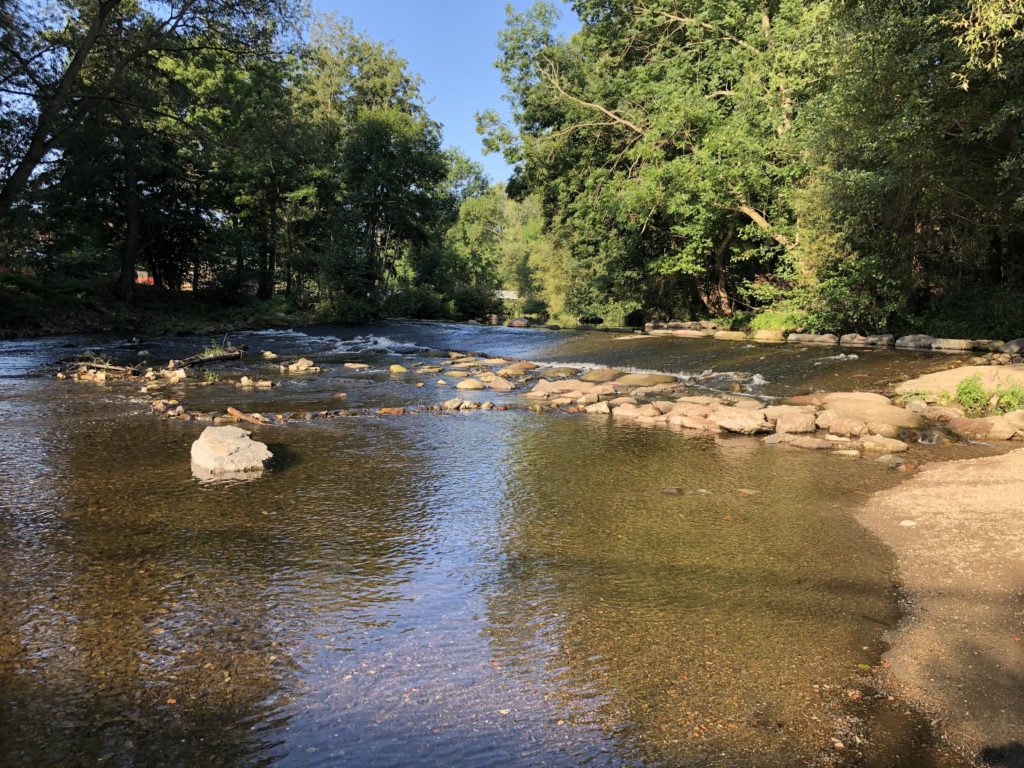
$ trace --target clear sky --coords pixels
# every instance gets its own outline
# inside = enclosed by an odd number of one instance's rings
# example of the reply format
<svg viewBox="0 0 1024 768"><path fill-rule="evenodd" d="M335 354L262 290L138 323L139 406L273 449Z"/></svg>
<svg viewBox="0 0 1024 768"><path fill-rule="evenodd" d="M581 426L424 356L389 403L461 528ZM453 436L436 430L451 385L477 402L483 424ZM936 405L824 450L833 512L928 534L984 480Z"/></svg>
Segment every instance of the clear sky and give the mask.
<svg viewBox="0 0 1024 768"><path fill-rule="evenodd" d="M506 181L511 170L499 155L483 155L479 137L475 130L474 114L492 107L508 118L508 106L502 99L503 88L498 72L493 65L498 56L497 37L504 25L506 0L312 0L318 12L332 13L352 19L355 29L390 45L408 62L411 70L423 77L423 91L431 117L444 125L445 146L456 146L483 165L493 181ZM570 7L564 6L558 32L569 35L579 27ZM517 10L533 5L533 0L511 0Z"/></svg>

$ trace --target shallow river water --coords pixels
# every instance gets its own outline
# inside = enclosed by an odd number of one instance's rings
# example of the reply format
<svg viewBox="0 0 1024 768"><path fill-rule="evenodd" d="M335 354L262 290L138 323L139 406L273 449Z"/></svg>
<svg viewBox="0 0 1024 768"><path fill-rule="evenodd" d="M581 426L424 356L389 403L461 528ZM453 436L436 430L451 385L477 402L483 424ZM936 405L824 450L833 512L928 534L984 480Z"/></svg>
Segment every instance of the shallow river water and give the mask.
<svg viewBox="0 0 1024 768"><path fill-rule="evenodd" d="M898 477L877 463L765 445L754 439L700 437L588 417L524 411L370 415L254 429L275 454L275 468L256 481L200 483L189 474L189 447L204 425L156 418L134 386L77 383L34 374L42 365L88 348L120 361L182 357L200 350L210 339L128 340L106 335L0 343L0 766L778 766L803 765L952 766L956 762L935 752L921 718L874 689L884 633L899 617L892 555L853 520L850 510ZM390 376L388 364L417 362L451 349L551 362L603 364L694 375L693 387L734 388L769 398L821 389L871 388L949 363L952 358L868 351L853 360L833 360L833 349L431 324L386 323L232 335L231 341L317 361L324 373L286 378L265 368L281 385L267 392L239 391L227 380L243 366L220 365L222 382L188 391L190 408L287 411L337 408L340 390L347 408L437 403L454 391L424 376ZM346 360L370 363L363 373L342 367Z"/></svg>

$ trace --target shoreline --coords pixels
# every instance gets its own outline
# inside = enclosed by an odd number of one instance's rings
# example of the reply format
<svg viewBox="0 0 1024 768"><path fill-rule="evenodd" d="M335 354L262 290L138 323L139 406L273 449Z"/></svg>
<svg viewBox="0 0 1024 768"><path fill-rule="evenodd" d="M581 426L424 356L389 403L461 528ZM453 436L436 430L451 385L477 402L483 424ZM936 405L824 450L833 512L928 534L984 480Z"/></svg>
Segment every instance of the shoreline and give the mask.
<svg viewBox="0 0 1024 768"><path fill-rule="evenodd" d="M903 592L903 614L897 627L885 634L891 648L884 654L884 682L927 715L945 743L979 765L1016 766L1024 764L1024 530L1020 519L1024 504L1024 450L1018 449L1002 455L934 463L892 488L875 493L854 516L895 555Z"/></svg>

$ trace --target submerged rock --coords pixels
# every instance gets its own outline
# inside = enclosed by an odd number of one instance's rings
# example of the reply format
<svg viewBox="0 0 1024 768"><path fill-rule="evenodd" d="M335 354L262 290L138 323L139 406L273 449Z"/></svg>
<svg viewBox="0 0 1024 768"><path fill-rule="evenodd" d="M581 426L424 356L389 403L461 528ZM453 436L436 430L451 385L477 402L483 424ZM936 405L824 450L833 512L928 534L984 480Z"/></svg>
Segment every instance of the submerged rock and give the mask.
<svg viewBox="0 0 1024 768"><path fill-rule="evenodd" d="M228 477L242 475L254 476L260 474L269 464L273 456L265 444L251 439L251 432L234 426L208 426L191 446L191 463L193 474L200 477Z"/></svg>

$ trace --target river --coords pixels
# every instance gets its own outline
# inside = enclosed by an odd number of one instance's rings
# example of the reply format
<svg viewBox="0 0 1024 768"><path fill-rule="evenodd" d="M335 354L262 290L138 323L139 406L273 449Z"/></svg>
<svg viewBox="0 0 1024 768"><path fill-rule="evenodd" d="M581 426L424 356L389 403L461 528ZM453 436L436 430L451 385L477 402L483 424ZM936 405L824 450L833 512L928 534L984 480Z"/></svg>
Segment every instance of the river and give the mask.
<svg viewBox="0 0 1024 768"><path fill-rule="evenodd" d="M60 337L0 343L0 766L780 766L803 765L958 766L935 748L922 718L874 688L885 632L899 617L893 558L850 514L870 493L898 482L897 474L874 462L764 445L754 438L694 436L582 416L519 410L375 417L361 408L434 404L453 395L433 377L388 375L390 363L412 364L454 350L568 364L609 365L687 374L696 390L720 387L769 398L819 389L869 389L947 364L955 358L869 350L845 360L822 348L420 323L381 324L232 334L232 342L316 360L323 373L286 377L265 368L281 385L269 391L239 390L228 381L242 366L220 365L221 381L189 392L190 407L289 411L337 408L337 391L357 416L255 429L275 454L274 468L257 481L204 483L190 476L189 447L203 425L157 418L135 387L59 381L37 373L44 365L87 348L122 362L186 357L210 342L207 338ZM347 360L371 364L364 372L342 367Z"/></svg>

